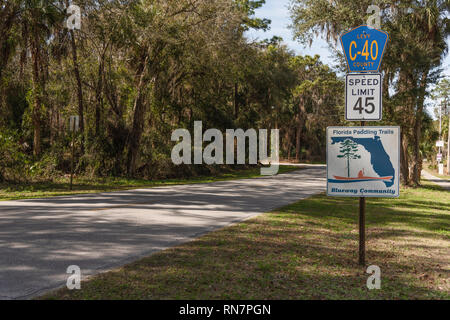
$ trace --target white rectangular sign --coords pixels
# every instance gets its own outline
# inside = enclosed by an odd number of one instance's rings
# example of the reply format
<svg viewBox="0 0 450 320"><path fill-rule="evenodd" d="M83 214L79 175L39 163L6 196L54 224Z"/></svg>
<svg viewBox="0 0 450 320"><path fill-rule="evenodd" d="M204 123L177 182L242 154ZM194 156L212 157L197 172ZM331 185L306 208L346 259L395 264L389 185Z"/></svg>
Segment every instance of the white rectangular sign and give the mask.
<svg viewBox="0 0 450 320"><path fill-rule="evenodd" d="M69 126L69 130L75 132L77 132L79 129L79 116L70 116Z"/></svg>
<svg viewBox="0 0 450 320"><path fill-rule="evenodd" d="M436 147L444 147L444 141L437 141L436 143Z"/></svg>
<svg viewBox="0 0 450 320"><path fill-rule="evenodd" d="M327 196L355 197L399 197L400 175L400 127L327 127Z"/></svg>
<svg viewBox="0 0 450 320"><path fill-rule="evenodd" d="M346 106L345 119L351 121L378 121L382 119L382 78L381 74L347 74L346 79Z"/></svg>

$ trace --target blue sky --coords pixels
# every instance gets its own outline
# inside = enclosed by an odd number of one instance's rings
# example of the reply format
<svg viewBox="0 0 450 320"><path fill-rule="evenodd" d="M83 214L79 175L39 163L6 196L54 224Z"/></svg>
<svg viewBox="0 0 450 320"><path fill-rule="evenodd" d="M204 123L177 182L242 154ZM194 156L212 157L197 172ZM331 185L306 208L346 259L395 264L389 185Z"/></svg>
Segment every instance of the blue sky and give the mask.
<svg viewBox="0 0 450 320"><path fill-rule="evenodd" d="M328 48L328 44L323 40L319 38L313 42L312 46L306 48L292 39L292 33L288 26L291 22L288 8L289 0L266 0L266 4L256 12L256 16L260 18L266 18L271 19L272 22L270 30L266 32L260 31L252 31L247 34L247 37L251 39L257 39L261 40L275 36L281 36L290 49L294 50L298 54L306 55L306 54L310 55L319 54L323 62L331 66L335 64L332 53ZM444 62L444 73L450 77L450 55L447 56Z"/></svg>

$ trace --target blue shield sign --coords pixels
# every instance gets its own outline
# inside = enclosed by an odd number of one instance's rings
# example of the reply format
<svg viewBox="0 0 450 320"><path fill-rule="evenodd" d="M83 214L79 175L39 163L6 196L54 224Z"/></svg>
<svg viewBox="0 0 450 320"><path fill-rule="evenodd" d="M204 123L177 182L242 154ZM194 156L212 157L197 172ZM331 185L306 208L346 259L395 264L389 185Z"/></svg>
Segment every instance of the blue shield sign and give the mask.
<svg viewBox="0 0 450 320"><path fill-rule="evenodd" d="M386 32L363 25L351 30L341 36L341 44L345 54L349 72L379 72L379 70L389 36Z"/></svg>

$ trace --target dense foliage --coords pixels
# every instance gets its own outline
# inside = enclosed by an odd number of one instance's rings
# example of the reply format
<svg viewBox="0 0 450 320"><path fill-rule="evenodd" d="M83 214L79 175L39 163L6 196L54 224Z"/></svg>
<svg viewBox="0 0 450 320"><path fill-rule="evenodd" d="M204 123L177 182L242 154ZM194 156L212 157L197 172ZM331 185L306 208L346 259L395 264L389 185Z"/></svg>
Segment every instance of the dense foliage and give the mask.
<svg viewBox="0 0 450 320"><path fill-rule="evenodd" d="M201 120L204 128L217 128L223 132L228 128L280 128L281 156L298 160L325 161L325 128L330 125L343 125L343 80L317 57L300 56L287 49L279 38L254 43L245 38L245 32L253 28L266 30L270 25L270 20L254 18L255 10L264 4L263 0L80 0L75 3L81 8L81 30L66 28L68 0L7 0L0 3L0 181L19 181L67 174L70 167L71 136L68 126L70 115L80 115L80 130L75 137L76 171L80 175L103 176L130 176L146 178L162 178L206 172L212 168L201 166L174 166L170 158L172 146L171 133L176 128L193 129L194 121ZM441 62L447 48L449 2L440 0L426 1L361 1L295 0L291 9L294 29L299 40L307 42L320 33L324 34L333 47L342 31L366 22L368 15L365 10L373 2L382 8L382 28L390 33L391 38L383 63L384 87L384 124L402 125L402 174L404 184L419 183L422 159L432 148L430 141L436 137L435 125L423 109L432 84L439 79Z"/></svg>
<svg viewBox="0 0 450 320"><path fill-rule="evenodd" d="M430 127L430 118L424 110L425 102L432 86L439 79L442 61L448 49L446 41L450 33L449 13L450 9L450 2L446 0L366 0L359 1L346 0L294 0L291 9L294 30L297 38L306 43L321 33L334 47L340 34L352 28L366 23L373 14L368 8L372 5L377 5L381 10L381 29L390 33L390 40L383 60L382 71L384 78L384 123L400 125L402 134L401 163L402 180L404 184L419 184L422 161L430 145L425 143L433 134L425 130Z"/></svg>
<svg viewBox="0 0 450 320"><path fill-rule="evenodd" d="M324 128L342 108L342 84L333 71L319 61L318 57L299 57L282 45L279 37L255 44L245 39L245 32L251 28L267 29L271 21L254 18L254 11L265 1L235 0L127 0L80 0L75 3L81 8L81 30L65 28L68 2L43 0L1 1L0 12L0 97L0 145L2 156L0 171L0 180L16 180L20 177L33 176L31 168L39 168L40 176L67 173L70 167L70 149L71 137L68 126L69 115L80 115L80 130L76 137L76 170L79 174L98 175L122 175L158 178L189 174L202 168L175 167L171 161L171 132L177 128L193 129L194 120L203 120L203 128L217 128L223 131L228 128L281 128L283 156L324 160Z"/></svg>

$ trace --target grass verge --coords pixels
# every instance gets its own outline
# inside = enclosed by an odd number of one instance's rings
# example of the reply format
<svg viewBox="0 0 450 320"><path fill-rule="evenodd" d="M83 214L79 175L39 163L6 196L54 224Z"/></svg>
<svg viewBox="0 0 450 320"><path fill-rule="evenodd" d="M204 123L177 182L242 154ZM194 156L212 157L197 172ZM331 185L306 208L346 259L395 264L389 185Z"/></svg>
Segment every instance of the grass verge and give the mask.
<svg viewBox="0 0 450 320"><path fill-rule="evenodd" d="M329 198L321 194L236 225L209 234L189 243L160 252L115 270L95 276L83 282L80 290L61 289L45 295L42 299L387 299L450 299L450 212L450 193L427 182L420 189L403 189L401 199L367 199L367 260L369 265L378 265L381 269L381 290L368 290L365 284L369 275L357 263L358 241L357 221L358 200L349 198Z"/></svg>
<svg viewBox="0 0 450 320"><path fill-rule="evenodd" d="M73 190L70 190L69 178L62 178L53 182L40 182L25 184L0 184L0 201L25 199L32 198L40 198L69 195L126 190L137 188L144 188L164 186L201 183L261 177L259 166L251 169L236 169L214 176L200 176L187 179L146 180L132 179L115 177L99 178L75 178L73 182ZM295 166L279 166L279 174L281 174L301 169L301 167Z"/></svg>

